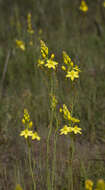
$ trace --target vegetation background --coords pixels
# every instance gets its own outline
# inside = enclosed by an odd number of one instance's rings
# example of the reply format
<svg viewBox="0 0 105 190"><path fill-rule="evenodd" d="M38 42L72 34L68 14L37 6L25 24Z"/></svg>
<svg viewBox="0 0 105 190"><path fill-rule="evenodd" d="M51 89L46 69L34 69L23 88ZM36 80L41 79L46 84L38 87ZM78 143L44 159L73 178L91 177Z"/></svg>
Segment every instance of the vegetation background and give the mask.
<svg viewBox="0 0 105 190"><path fill-rule="evenodd" d="M47 132L48 128L49 104L47 96L48 91L46 82L44 79L43 73L38 70L36 65L40 54L40 46L39 39L43 39L47 44L51 52L55 52L56 57L59 64L62 64L62 51L65 50L80 67L81 69L80 77L77 86L77 95L75 111L81 122L82 135L77 137L76 142L76 153L73 165L75 186L75 190L84 189L84 182L86 178L91 178L94 182L101 178L105 179L105 96L105 9L103 6L103 0L86 1L89 9L86 13L79 11L81 0L52 0L35 0L16 0L12 1L8 0L0 0L0 190L12 190L17 183L23 184L23 189L29 189L30 185L30 177L24 163L25 151L25 144L23 139L19 135L22 126L21 121L22 120L24 107L28 109L37 130L42 138L42 142L36 142L32 145L35 151L35 157L38 164L37 173L38 189L45 189L45 182L43 179L45 172L45 158L46 144L45 146ZM67 178L64 174L67 168L66 163L66 148L68 145L68 138L64 137L59 137L57 145L58 149L57 157L58 169L56 177L57 189L66 190L66 184ZM57 89L57 95L59 100L69 105L72 94L68 81L66 86L61 72L59 70L59 89ZM32 15L32 24L35 34L33 38L34 42L34 46L32 47L28 45L29 37L27 33L27 15L30 11ZM15 39L24 40L27 44L27 51L23 52L16 48Z"/></svg>

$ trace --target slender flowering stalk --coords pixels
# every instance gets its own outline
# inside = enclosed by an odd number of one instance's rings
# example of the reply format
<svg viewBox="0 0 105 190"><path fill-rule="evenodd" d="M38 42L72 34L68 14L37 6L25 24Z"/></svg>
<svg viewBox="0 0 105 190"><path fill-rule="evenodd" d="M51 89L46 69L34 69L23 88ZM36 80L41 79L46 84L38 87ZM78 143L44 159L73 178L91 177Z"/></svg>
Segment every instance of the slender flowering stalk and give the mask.
<svg viewBox="0 0 105 190"><path fill-rule="evenodd" d="M31 146L29 137L30 138L32 139L30 140L35 140L35 139L39 141L40 139L40 138L37 132L35 131L34 133L33 128L33 123L30 118L30 116L27 110L28 109L24 109L24 117L22 119L22 124L24 125L25 129L21 131L20 136L24 136L25 140L26 138L26 143L28 147L28 156L30 171L32 177L34 188L34 190L36 190L36 183L34 175L32 166L31 153Z"/></svg>
<svg viewBox="0 0 105 190"><path fill-rule="evenodd" d="M72 164L74 156L74 135L78 134L82 134L81 130L83 129L79 128L76 124L75 126L75 123L79 123L80 121L79 119L72 117L72 114L73 110L71 110L71 113L65 104L64 103L62 108L60 108L60 113L62 113L64 118L67 123L68 124L64 125L62 129L60 129L60 135L68 135L69 133L70 137L70 141L69 154L69 165L68 169L69 167L68 174L69 178L68 179L68 189L73 190L73 179L72 168Z"/></svg>
<svg viewBox="0 0 105 190"><path fill-rule="evenodd" d="M68 174L68 190L73 190L73 169L72 171L73 163L74 153L75 149L74 144L74 136L77 134L82 134L81 129L82 131L82 129L78 127L77 123L81 122L80 121L80 120L72 116L73 114L73 106L74 108L73 102L73 98L71 104L71 108L70 112L69 110L65 104L64 103L61 109L60 107L60 114L61 112L65 121L65 124L61 130L60 128L60 135L68 135L69 133L70 139L69 153L69 157ZM72 82L77 78L79 78L79 74L80 70L78 66L74 64L70 57L68 55L64 50L63 52L63 57L64 65L61 66L62 69L65 73L66 78L70 78Z"/></svg>
<svg viewBox="0 0 105 190"><path fill-rule="evenodd" d="M54 61L54 59L55 55L53 54L51 54L50 59L48 54L49 52L48 47L46 45L44 41L40 40L40 44L41 48L40 49L41 55L41 59L38 60L38 65L40 68L44 68L50 70L56 70L58 63L59 62Z"/></svg>
<svg viewBox="0 0 105 190"><path fill-rule="evenodd" d="M59 126L58 123L58 121L59 123L58 118L56 110L56 107L58 103L57 99L56 99L55 95L52 95L51 108L54 113L54 119L56 122L55 130L54 135L54 142L53 153L52 168L52 174L51 178L52 176L51 181L51 190L55 190L56 189L55 186L55 180L56 166L56 149L57 139L58 135L57 134Z"/></svg>
<svg viewBox="0 0 105 190"><path fill-rule="evenodd" d="M53 169L52 178L52 183L51 180L51 174L49 162L50 145L50 140L52 133L53 125L52 127L54 115L54 110L56 106L57 102L55 96L53 96L54 92L54 80L55 72L57 68L58 64L59 63L54 60L55 56L53 53L49 56L49 50L47 46L43 40L40 40L40 49L41 57L38 61L38 67L39 67L44 70L49 74L50 78L49 93L51 98L50 105L50 119L49 130L47 138L47 156L46 160L47 170L47 189L49 190L53 187L54 179L54 173L55 169ZM54 159L55 161L55 158Z"/></svg>
<svg viewBox="0 0 105 190"><path fill-rule="evenodd" d="M27 18L27 29L28 27L27 32L32 35L33 33L34 35L34 30L32 28L31 17L31 13L28 13Z"/></svg>
<svg viewBox="0 0 105 190"><path fill-rule="evenodd" d="M75 78L79 78L79 74L80 70L77 65L74 65L73 61L71 59L68 54L64 51L63 52L63 57L64 65L61 66L61 69L66 72L66 76L65 74L66 78L70 78L73 82Z"/></svg>

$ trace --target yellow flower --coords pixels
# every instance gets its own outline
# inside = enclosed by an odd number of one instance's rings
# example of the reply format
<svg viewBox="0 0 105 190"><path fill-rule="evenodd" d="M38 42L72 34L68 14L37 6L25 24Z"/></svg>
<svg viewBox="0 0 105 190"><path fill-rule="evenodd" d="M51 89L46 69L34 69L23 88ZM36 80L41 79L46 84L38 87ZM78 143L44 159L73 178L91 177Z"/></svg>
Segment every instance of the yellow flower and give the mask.
<svg viewBox="0 0 105 190"><path fill-rule="evenodd" d="M26 130L21 131L20 136L25 136L23 137L28 138L28 136L32 136L33 134L33 132L28 130L29 129L24 129Z"/></svg>
<svg viewBox="0 0 105 190"><path fill-rule="evenodd" d="M62 112L63 112L64 116L65 119L73 122L74 123L79 123L81 121L79 119L72 117L70 112L65 104L63 104L63 110L61 107L59 111Z"/></svg>
<svg viewBox="0 0 105 190"><path fill-rule="evenodd" d="M60 113L63 111L61 107L59 110Z"/></svg>
<svg viewBox="0 0 105 190"><path fill-rule="evenodd" d="M44 59L48 56L48 48L44 42L45 41L40 40L41 50L41 54Z"/></svg>
<svg viewBox="0 0 105 190"><path fill-rule="evenodd" d="M81 72L81 71L77 65L73 68L73 69L79 72Z"/></svg>
<svg viewBox="0 0 105 190"><path fill-rule="evenodd" d="M53 60L55 56L54 54L51 54L51 58L49 58Z"/></svg>
<svg viewBox="0 0 105 190"><path fill-rule="evenodd" d="M78 72L73 70L72 71L68 71L66 76L67 78L71 78L72 82L75 78L79 78Z"/></svg>
<svg viewBox="0 0 105 190"><path fill-rule="evenodd" d="M70 120L75 123L79 123L80 121L80 120L73 117L70 117Z"/></svg>
<svg viewBox="0 0 105 190"><path fill-rule="evenodd" d="M66 124L60 131L60 135L64 134L65 135L66 135L71 132L72 132L73 127L72 129L72 127L68 127Z"/></svg>
<svg viewBox="0 0 105 190"><path fill-rule="evenodd" d="M68 120L70 120L71 116L71 115L66 105L64 103L63 106L63 110L64 118Z"/></svg>
<svg viewBox="0 0 105 190"><path fill-rule="evenodd" d="M83 129L80 128L76 125L75 125L72 130L74 133L75 134L80 133L78 134L82 134L81 130Z"/></svg>
<svg viewBox="0 0 105 190"><path fill-rule="evenodd" d="M55 109L58 102L55 96L53 95L51 95L51 107L54 112L54 108Z"/></svg>
<svg viewBox="0 0 105 190"><path fill-rule="evenodd" d="M31 128L33 126L33 122L31 121L29 124L29 128Z"/></svg>
<svg viewBox="0 0 105 190"><path fill-rule="evenodd" d="M66 67L65 66L60 67L63 68L61 69L65 71L66 69Z"/></svg>
<svg viewBox="0 0 105 190"><path fill-rule="evenodd" d="M41 67L45 64L44 60L40 60L39 58L38 62L38 66Z"/></svg>
<svg viewBox="0 0 105 190"><path fill-rule="evenodd" d="M57 65L58 65L58 63L50 59L48 59L46 65L45 63L45 67L48 67L50 69L51 68L55 70Z"/></svg>
<svg viewBox="0 0 105 190"><path fill-rule="evenodd" d="M85 181L85 186L86 190L92 190L93 184L93 182L92 181L88 179L88 180Z"/></svg>
<svg viewBox="0 0 105 190"><path fill-rule="evenodd" d="M80 10L84 12L87 12L88 11L88 7L85 1L86 0L81 0Z"/></svg>
<svg viewBox="0 0 105 190"><path fill-rule="evenodd" d="M25 123L25 119L23 117L22 122L24 125Z"/></svg>
<svg viewBox="0 0 105 190"><path fill-rule="evenodd" d="M17 184L15 188L15 190L23 190L21 186L19 185L21 184Z"/></svg>
<svg viewBox="0 0 105 190"><path fill-rule="evenodd" d="M71 62L71 59L65 51L61 52L63 53L63 59L65 64L67 64Z"/></svg>
<svg viewBox="0 0 105 190"><path fill-rule="evenodd" d="M23 41L17 40L16 39L16 43L19 48L24 51L25 51L25 45Z"/></svg>
<svg viewBox="0 0 105 190"><path fill-rule="evenodd" d="M98 190L105 190L105 183L103 179L99 179L97 183L97 186L96 186Z"/></svg>
<svg viewBox="0 0 105 190"><path fill-rule="evenodd" d="M28 13L27 18L27 23L28 27L27 32L31 34L34 34L34 30L32 29L31 18L31 13Z"/></svg>
<svg viewBox="0 0 105 190"><path fill-rule="evenodd" d="M41 137L39 137L37 132L34 132L32 135L32 140L33 140L37 139L39 142L40 138Z"/></svg>
<svg viewBox="0 0 105 190"><path fill-rule="evenodd" d="M72 68L74 64L72 60L70 63L70 64Z"/></svg>

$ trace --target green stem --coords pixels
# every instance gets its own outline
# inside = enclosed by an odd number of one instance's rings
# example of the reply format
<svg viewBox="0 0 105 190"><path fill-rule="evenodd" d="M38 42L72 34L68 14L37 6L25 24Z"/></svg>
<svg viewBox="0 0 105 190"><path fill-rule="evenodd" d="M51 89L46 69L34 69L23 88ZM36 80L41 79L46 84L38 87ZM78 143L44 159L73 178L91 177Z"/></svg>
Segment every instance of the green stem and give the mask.
<svg viewBox="0 0 105 190"><path fill-rule="evenodd" d="M33 181L34 189L35 190L36 190L36 184L34 179L34 175L32 167L31 156L31 148L29 142L28 143L28 156L30 169L31 176Z"/></svg>
<svg viewBox="0 0 105 190"><path fill-rule="evenodd" d="M47 189L50 190L51 190L51 180L50 171L49 160L49 156L50 150L49 152L50 148L50 138L52 133L52 129L53 117L53 110L51 110L50 115L50 126L48 127L50 127L47 139ZM53 81L51 76L51 88L50 86L51 90L50 93L53 94Z"/></svg>
<svg viewBox="0 0 105 190"><path fill-rule="evenodd" d="M58 131L58 128L59 126L58 126L58 119L56 118L56 129L55 129L55 134L54 134L54 151L53 151L53 163L52 163L52 190L55 190L54 183L55 182L55 173L56 173L55 170L56 169L56 144L57 144L57 131ZM56 114L55 114L56 115ZM55 117L56 117L56 116Z"/></svg>
<svg viewBox="0 0 105 190"><path fill-rule="evenodd" d="M74 156L74 141L73 136L70 136L70 141L69 154L69 171L68 178L69 176L68 181L68 190L73 190L73 164L72 164Z"/></svg>

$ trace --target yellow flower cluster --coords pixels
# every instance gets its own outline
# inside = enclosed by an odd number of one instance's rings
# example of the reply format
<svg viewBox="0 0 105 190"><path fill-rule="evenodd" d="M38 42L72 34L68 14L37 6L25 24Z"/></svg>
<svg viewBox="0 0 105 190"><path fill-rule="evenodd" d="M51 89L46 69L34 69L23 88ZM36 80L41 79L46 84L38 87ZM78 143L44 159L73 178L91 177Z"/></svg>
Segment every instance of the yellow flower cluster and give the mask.
<svg viewBox="0 0 105 190"><path fill-rule="evenodd" d="M79 74L80 70L76 64L74 67L74 64L70 57L68 55L65 51L63 51L63 55L64 65L62 65L61 69L62 67L62 70L66 71L66 78L69 78L73 81L75 78L79 78Z"/></svg>
<svg viewBox="0 0 105 190"><path fill-rule="evenodd" d="M80 10L84 12L87 12L88 11L88 7L85 1L86 0L81 0Z"/></svg>
<svg viewBox="0 0 105 190"><path fill-rule="evenodd" d="M25 45L23 41L17 40L16 39L16 44L18 48L19 48L23 51L25 51Z"/></svg>
<svg viewBox="0 0 105 190"><path fill-rule="evenodd" d="M61 136L63 134L67 135L69 133L73 132L75 134L79 133L79 134L83 133L80 131L83 130L76 125L73 124L75 123L79 123L80 121L80 120L73 117L72 117L70 112L65 104L63 104L63 108L60 108L60 112L64 113L63 114L64 119L65 119L66 121L67 119L69 124L68 125L64 125L64 126L60 131Z"/></svg>
<svg viewBox="0 0 105 190"><path fill-rule="evenodd" d="M44 59L48 57L48 48L44 42L45 41L40 40L40 44L41 48L40 49L42 58Z"/></svg>
<svg viewBox="0 0 105 190"><path fill-rule="evenodd" d="M86 190L92 190L93 184L93 182L89 179L85 181L85 186Z"/></svg>
<svg viewBox="0 0 105 190"><path fill-rule="evenodd" d="M27 18L27 28L28 26L27 32L31 34L34 34L34 30L32 29L31 18L31 13L28 13Z"/></svg>
<svg viewBox="0 0 105 190"><path fill-rule="evenodd" d="M34 131L29 129L31 128L32 130L33 124L33 123L30 119L30 115L28 113L27 109L24 109L24 116L22 120L22 122L25 126L25 130L21 131L20 136L24 136L26 139L30 136L31 136L33 141L35 139L40 140L40 137L39 137L37 132L32 132Z"/></svg>
<svg viewBox="0 0 105 190"><path fill-rule="evenodd" d="M15 190L23 190L21 186L19 185L21 184L17 184L15 188Z"/></svg>
<svg viewBox="0 0 105 190"><path fill-rule="evenodd" d="M73 117L72 117L70 112L65 104L63 104L63 108L60 108L60 112L63 112L64 119L71 121L74 123L79 123L81 121L77 119Z"/></svg>
<svg viewBox="0 0 105 190"><path fill-rule="evenodd" d="M64 126L60 131L60 135L65 134L63 135L67 135L69 133L73 132L75 134L79 134L77 133L82 134L81 129L82 128L80 128L76 125L73 127L69 127L71 126L64 125Z"/></svg>
<svg viewBox="0 0 105 190"><path fill-rule="evenodd" d="M105 190L105 181L103 179L99 179L97 182L96 187L94 190ZM85 189L88 190L93 190L93 181L92 181L89 179L88 178L85 182Z"/></svg>
<svg viewBox="0 0 105 190"><path fill-rule="evenodd" d="M58 66L58 62L57 62L53 60L55 56L54 54L51 54L50 58L48 58L48 48L44 42L45 41L40 40L41 52L41 56L42 58L38 60L38 66L42 68L47 67L49 69L54 69L55 71L57 64Z"/></svg>
<svg viewBox="0 0 105 190"><path fill-rule="evenodd" d="M105 181L103 179L99 179L97 182L96 189L94 190L105 190Z"/></svg>
<svg viewBox="0 0 105 190"><path fill-rule="evenodd" d="M51 109L54 111L58 102L55 96L53 95L51 95Z"/></svg>

